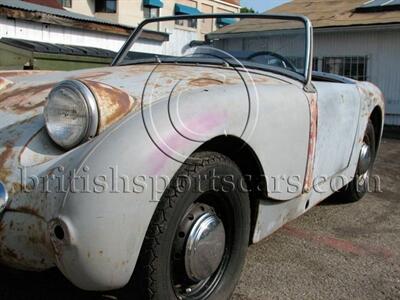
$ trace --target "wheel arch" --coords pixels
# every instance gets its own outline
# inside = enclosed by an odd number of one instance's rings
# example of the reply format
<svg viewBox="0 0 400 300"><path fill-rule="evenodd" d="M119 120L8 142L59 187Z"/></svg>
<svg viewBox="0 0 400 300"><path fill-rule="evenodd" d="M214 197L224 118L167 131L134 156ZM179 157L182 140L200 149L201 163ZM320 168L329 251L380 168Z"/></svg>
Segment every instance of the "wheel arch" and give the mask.
<svg viewBox="0 0 400 300"><path fill-rule="evenodd" d="M249 193L251 213L251 226L250 239L249 244L251 242L257 222L260 199L267 199L267 183L264 171L260 161L257 155L250 145L241 139L237 137L229 135L225 136L218 136L206 142L195 151L196 152L210 151L217 152L226 156L236 163L242 173L245 177L246 183L250 191Z"/></svg>
<svg viewBox="0 0 400 300"><path fill-rule="evenodd" d="M371 114L369 119L370 119L373 125L375 133L376 139L376 150L378 150L380 143L382 130L383 128L383 112L380 106L376 106L373 110Z"/></svg>

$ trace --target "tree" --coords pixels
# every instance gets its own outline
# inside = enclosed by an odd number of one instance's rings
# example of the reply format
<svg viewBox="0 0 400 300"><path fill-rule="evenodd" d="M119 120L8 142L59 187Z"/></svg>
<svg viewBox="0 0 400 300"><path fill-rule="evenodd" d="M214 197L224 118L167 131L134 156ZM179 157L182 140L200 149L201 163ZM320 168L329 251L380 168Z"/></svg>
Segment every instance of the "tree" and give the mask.
<svg viewBox="0 0 400 300"><path fill-rule="evenodd" d="M256 13L254 9L253 8L243 7L241 9L241 13Z"/></svg>

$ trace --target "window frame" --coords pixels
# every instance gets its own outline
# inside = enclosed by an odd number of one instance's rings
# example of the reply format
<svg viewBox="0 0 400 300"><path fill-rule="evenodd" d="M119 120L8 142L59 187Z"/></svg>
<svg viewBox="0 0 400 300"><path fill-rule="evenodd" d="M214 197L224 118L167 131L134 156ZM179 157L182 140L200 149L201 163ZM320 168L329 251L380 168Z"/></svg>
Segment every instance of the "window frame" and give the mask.
<svg viewBox="0 0 400 300"><path fill-rule="evenodd" d="M346 77L351 78L358 81L368 81L368 73L369 55L358 55L352 56L324 56L322 59L322 72L330 73Z"/></svg>
<svg viewBox="0 0 400 300"><path fill-rule="evenodd" d="M185 20L179 19L178 18L175 22L176 25L193 29L198 29L198 20L194 19Z"/></svg>
<svg viewBox="0 0 400 300"><path fill-rule="evenodd" d="M118 10L118 4L117 0L95 0L95 5L94 10L95 8L95 13L101 13L112 14L116 14ZM107 9L107 2L115 2L115 10L109 11ZM98 10L98 1L102 1L104 6L104 10Z"/></svg>
<svg viewBox="0 0 400 300"><path fill-rule="evenodd" d="M160 7L147 6L143 6L143 15L145 19L155 18L159 18L160 16ZM155 16L152 15L152 12L153 10L157 12ZM146 12L148 12L149 13L147 17Z"/></svg>
<svg viewBox="0 0 400 300"><path fill-rule="evenodd" d="M58 0L57 2L63 7L70 8L72 8L72 0ZM65 3L67 3L68 1L69 5Z"/></svg>

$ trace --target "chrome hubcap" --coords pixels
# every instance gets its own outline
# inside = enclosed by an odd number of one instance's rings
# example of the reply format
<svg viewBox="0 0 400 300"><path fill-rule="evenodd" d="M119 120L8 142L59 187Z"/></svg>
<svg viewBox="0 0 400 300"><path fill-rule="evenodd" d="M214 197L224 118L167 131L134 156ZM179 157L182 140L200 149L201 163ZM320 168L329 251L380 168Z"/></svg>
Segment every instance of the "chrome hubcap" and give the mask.
<svg viewBox="0 0 400 300"><path fill-rule="evenodd" d="M178 298L185 298L202 299L213 287L220 273L226 259L227 244L228 238L222 220L216 212L214 208L204 203L195 203L188 210L179 225L174 242L172 251L173 281L174 288L177 294Z"/></svg>
<svg viewBox="0 0 400 300"><path fill-rule="evenodd" d="M361 188L362 187L368 183L369 177L369 171L368 171L363 174L358 176L358 184Z"/></svg>
<svg viewBox="0 0 400 300"><path fill-rule="evenodd" d="M185 252L185 267L188 277L195 282L198 282L206 279L212 275L218 268L222 260L225 248L225 230L222 222L214 212L210 211L203 214L194 224L190 232L186 243Z"/></svg>
<svg viewBox="0 0 400 300"><path fill-rule="evenodd" d="M364 142L361 149L360 156L358 166L359 170L359 174L363 174L367 173L370 167L372 158L371 154L371 150L369 145L365 143Z"/></svg>

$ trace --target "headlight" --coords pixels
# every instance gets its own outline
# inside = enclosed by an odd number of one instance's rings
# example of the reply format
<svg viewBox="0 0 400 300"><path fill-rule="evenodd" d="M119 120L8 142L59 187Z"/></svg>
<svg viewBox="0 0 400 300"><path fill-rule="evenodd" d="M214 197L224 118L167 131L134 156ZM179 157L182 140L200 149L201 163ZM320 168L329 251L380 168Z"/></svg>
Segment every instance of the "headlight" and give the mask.
<svg viewBox="0 0 400 300"><path fill-rule="evenodd" d="M47 130L49 135L56 144L66 149L70 149L96 135L98 126L98 110L95 98L87 86L79 81L73 80L68 80L62 82L52 89L48 97L44 112Z"/></svg>

